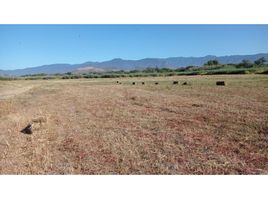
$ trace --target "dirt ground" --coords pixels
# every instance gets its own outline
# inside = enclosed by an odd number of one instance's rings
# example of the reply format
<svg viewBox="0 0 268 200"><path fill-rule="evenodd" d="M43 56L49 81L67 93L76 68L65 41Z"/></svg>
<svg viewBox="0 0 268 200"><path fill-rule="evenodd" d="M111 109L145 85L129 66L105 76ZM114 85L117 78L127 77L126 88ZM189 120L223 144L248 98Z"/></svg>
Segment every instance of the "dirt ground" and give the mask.
<svg viewBox="0 0 268 200"><path fill-rule="evenodd" d="M227 76L193 76L142 78L99 79L57 80L38 80L0 81L0 174L268 174L268 75L229 75ZM33 123L33 135L27 135L20 132L29 123ZM227 86L216 86L216 80L224 80ZM172 80L177 80L179 84L173 85ZM123 84L116 84L118 80ZM181 84L187 81L187 85ZM144 81L145 85L140 84ZM157 81L158 85L153 84ZM135 80L136 84L132 85Z"/></svg>

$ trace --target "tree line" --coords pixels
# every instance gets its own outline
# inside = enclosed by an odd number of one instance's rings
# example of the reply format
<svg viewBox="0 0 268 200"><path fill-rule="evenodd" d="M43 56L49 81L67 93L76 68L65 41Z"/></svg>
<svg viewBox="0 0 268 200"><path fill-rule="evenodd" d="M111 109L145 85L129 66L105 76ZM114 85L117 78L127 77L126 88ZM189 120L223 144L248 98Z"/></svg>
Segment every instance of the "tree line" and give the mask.
<svg viewBox="0 0 268 200"><path fill-rule="evenodd" d="M230 64L228 65L233 65L238 67L242 67L249 68L256 66L262 66L267 62L265 58L263 57L262 57L258 59L253 62L252 62L249 60L245 59L240 62L241 63L235 64ZM218 60L210 60L203 65L205 66L214 66L221 65Z"/></svg>

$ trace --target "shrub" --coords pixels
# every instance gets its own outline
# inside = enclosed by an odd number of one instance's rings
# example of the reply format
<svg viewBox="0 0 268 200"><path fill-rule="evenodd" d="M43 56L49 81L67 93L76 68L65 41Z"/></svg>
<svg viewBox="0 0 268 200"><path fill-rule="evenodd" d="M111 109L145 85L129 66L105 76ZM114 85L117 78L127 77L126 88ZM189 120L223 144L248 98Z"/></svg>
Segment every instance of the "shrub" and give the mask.
<svg viewBox="0 0 268 200"><path fill-rule="evenodd" d="M241 60L243 61L236 66L239 68L244 67L245 68L249 68L253 67L253 63L249 60Z"/></svg>
<svg viewBox="0 0 268 200"><path fill-rule="evenodd" d="M259 66L263 65L266 61L267 60L263 57L261 58L260 58L253 62L257 65L258 66Z"/></svg>
<svg viewBox="0 0 268 200"><path fill-rule="evenodd" d="M264 70L264 71L258 73L261 74L268 74L268 70Z"/></svg>
<svg viewBox="0 0 268 200"><path fill-rule="evenodd" d="M0 80L18 80L18 78L14 77L8 77L0 76Z"/></svg>
<svg viewBox="0 0 268 200"><path fill-rule="evenodd" d="M209 60L208 62L203 65L207 65L210 66L215 65L219 65L219 61L217 60Z"/></svg>

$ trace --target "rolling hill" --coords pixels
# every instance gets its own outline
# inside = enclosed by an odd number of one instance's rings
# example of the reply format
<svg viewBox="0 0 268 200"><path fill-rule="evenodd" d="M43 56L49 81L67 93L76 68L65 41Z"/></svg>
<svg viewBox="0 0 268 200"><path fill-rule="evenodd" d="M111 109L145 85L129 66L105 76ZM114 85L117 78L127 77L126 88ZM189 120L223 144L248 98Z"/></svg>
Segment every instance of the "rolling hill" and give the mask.
<svg viewBox="0 0 268 200"><path fill-rule="evenodd" d="M244 59L252 61L264 56L267 61L268 59L268 53L259 53L261 54L247 55L216 56L210 55L202 57L181 57L159 58L147 58L139 60L126 60L118 58L112 60L101 62L87 62L80 64L54 64L28 68L12 70L0 70L0 75L19 76L29 74L37 74L41 73L50 74L61 73L83 71L81 72L94 71L101 71L122 70L126 70L143 69L147 67L160 67L175 68L188 66L192 65L196 66L200 66L209 60L216 59L222 64L233 63L239 63Z"/></svg>

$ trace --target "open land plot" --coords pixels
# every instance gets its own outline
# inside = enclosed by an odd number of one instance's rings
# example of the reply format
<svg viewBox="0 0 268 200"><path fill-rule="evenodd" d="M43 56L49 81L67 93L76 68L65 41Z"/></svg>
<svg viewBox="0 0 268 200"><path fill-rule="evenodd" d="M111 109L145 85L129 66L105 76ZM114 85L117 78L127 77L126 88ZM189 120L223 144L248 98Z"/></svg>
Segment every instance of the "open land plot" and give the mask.
<svg viewBox="0 0 268 200"><path fill-rule="evenodd" d="M193 76L104 79L52 80L36 80L0 81L0 174L7 174L268 174L268 75L223 75L221 76ZM19 131L29 123L33 123L33 135L26 135ZM216 80L222 80L226 82L227 86L216 86ZM178 85L173 85L172 81L178 81ZM187 81L187 85L181 84Z"/></svg>

